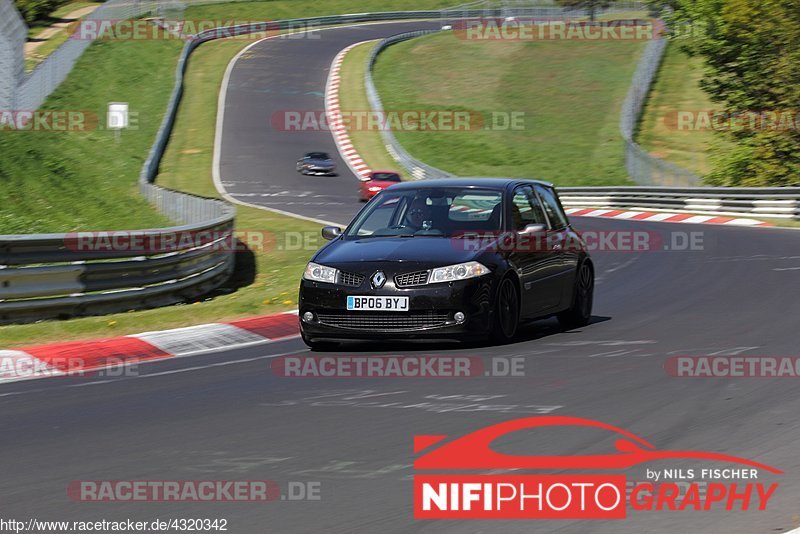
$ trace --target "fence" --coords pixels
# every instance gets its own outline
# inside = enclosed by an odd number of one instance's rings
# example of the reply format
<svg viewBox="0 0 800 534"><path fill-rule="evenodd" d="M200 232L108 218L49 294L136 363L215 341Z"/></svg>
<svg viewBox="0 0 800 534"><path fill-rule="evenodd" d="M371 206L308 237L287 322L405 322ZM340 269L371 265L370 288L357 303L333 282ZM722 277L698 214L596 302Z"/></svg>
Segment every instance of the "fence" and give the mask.
<svg viewBox="0 0 800 534"><path fill-rule="evenodd" d="M622 107L620 122L620 129L625 146L625 164L628 175L639 185L685 186L696 186L702 183L702 179L690 171L651 155L634 141L634 135L650 90L661 63L667 44L667 39L656 39L648 42L637 67L630 87Z"/></svg>
<svg viewBox="0 0 800 534"><path fill-rule="evenodd" d="M24 59L23 50L27 35L27 29L19 13L11 0L0 0L0 110L9 109L14 109L14 100L17 87L24 75Z"/></svg>

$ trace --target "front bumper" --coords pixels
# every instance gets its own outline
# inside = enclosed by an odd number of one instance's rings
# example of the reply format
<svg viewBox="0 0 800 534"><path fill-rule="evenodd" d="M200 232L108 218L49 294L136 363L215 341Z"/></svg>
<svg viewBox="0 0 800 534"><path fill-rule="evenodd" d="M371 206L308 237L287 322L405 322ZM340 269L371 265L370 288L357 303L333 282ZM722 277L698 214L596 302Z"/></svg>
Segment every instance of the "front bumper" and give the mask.
<svg viewBox="0 0 800 534"><path fill-rule="evenodd" d="M491 304L494 300L494 276L488 275L479 278L451 283L440 283L407 288L396 288L392 276L382 289L372 289L367 279L358 287L353 287L302 280L299 297L299 311L301 331L304 337L309 340L332 339L458 339L485 337L490 328L493 315ZM364 296L409 296L409 312L397 312L347 311L346 300L349 295ZM455 321L454 314L460 311L467 317L461 322ZM312 312L315 318L310 322L303 319L305 312Z"/></svg>

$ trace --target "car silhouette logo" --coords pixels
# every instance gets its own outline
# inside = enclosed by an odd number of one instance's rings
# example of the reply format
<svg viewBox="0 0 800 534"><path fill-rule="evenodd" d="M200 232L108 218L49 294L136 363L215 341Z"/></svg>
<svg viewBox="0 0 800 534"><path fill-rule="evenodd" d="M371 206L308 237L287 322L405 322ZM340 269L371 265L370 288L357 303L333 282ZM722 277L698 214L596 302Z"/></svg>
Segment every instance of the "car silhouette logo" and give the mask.
<svg viewBox="0 0 800 534"><path fill-rule="evenodd" d="M372 275L371 280L372 287L376 289L380 289L385 283L387 279L383 271L377 271Z"/></svg>
<svg viewBox="0 0 800 534"><path fill-rule="evenodd" d="M671 459L690 459L718 461L750 466L777 474L782 474L781 470L749 459L712 452L700 451L673 451L657 450L655 446L634 434L608 424L583 418L563 416L542 416L512 420L487 427L439 445L449 437L444 435L415 436L414 449L416 453L427 451L414 461L414 468L423 470L442 469L621 469L652 461ZM498 438L511 432L534 428L556 426L577 426L601 428L618 435L615 445L616 452L608 454L575 455L519 456L503 454L492 450L491 443Z"/></svg>

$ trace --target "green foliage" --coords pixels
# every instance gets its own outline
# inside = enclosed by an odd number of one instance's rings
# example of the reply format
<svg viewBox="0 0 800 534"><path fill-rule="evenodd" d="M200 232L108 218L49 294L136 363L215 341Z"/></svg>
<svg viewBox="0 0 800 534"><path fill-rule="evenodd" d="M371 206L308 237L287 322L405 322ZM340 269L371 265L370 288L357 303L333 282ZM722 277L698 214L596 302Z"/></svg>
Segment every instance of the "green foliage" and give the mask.
<svg viewBox="0 0 800 534"><path fill-rule="evenodd" d="M61 5L65 3L65 0L14 0L14 3L27 23L30 24L36 21L44 19Z"/></svg>
<svg viewBox="0 0 800 534"><path fill-rule="evenodd" d="M793 115L793 123L782 125L757 119L749 126L728 129L717 134L733 141L737 148L712 154L714 169L708 179L712 183L723 185L800 185L800 127L797 123L797 111L800 107L800 2L783 0L678 0L677 8L670 18L673 25L681 29L676 38L689 53L700 55L705 60L706 70L701 85L725 113L745 113L782 112Z"/></svg>

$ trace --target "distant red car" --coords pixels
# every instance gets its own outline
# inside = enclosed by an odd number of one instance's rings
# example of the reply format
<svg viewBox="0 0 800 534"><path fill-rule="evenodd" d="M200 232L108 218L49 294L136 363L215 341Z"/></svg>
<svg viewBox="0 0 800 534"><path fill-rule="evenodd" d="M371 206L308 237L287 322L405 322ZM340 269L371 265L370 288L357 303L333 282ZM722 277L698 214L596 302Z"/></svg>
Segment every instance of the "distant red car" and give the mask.
<svg viewBox="0 0 800 534"><path fill-rule="evenodd" d="M394 171L377 170L369 172L369 179L361 182L359 186L359 197L360 201L365 202L369 200L379 192L388 187L394 184L402 181L400 175Z"/></svg>

